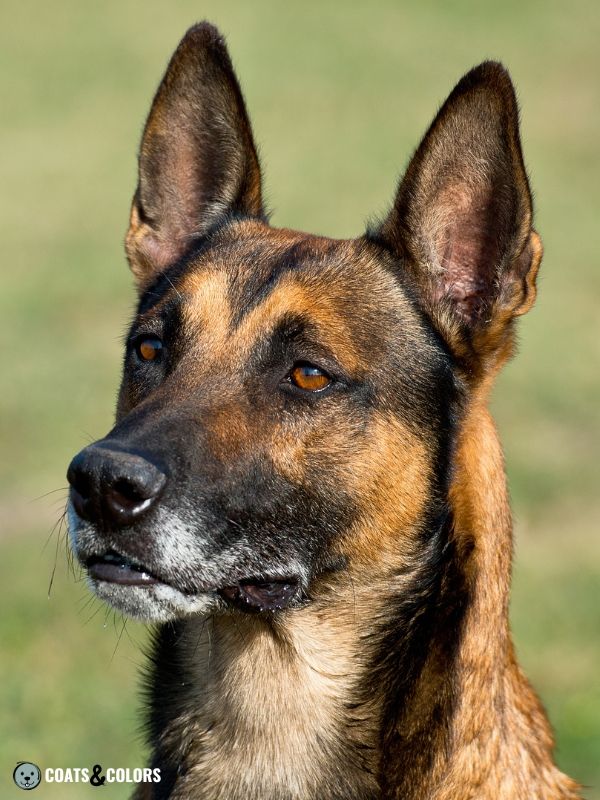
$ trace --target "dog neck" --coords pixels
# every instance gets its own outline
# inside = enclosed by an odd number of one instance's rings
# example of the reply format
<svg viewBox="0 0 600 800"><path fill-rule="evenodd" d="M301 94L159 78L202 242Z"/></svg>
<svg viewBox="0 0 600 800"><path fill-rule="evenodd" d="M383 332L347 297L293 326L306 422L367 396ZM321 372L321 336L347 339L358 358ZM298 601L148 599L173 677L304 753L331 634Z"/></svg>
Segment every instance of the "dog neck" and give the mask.
<svg viewBox="0 0 600 800"><path fill-rule="evenodd" d="M538 796L549 798L577 798L576 785L557 770L552 761L553 737L539 702L515 660L509 625L509 596L512 549L512 525L501 446L487 406L487 386L483 386L470 403L459 430L455 448L453 477L448 499L454 521L448 542L449 556L442 568L445 574L440 585L438 616L431 630L429 649L414 687L405 696L400 714L387 714L383 756L385 797L445 800L472 796L492 800Z"/></svg>
<svg viewBox="0 0 600 800"><path fill-rule="evenodd" d="M451 513L438 525L417 557L397 570L375 570L368 579L350 569L319 580L310 605L272 617L217 616L206 621L190 620L173 629L162 629L153 694L164 706L154 706L155 764L171 775L172 797L231 798L353 800L380 798L451 800L457 797L508 798L531 796L532 787L540 787L546 798L575 797L573 785L551 765L552 738L537 700L514 660L507 617L512 535L502 453L492 420L483 402L475 402L462 423L455 452L455 469L449 496ZM164 710L165 692L174 701Z"/></svg>
<svg viewBox="0 0 600 800"><path fill-rule="evenodd" d="M372 621L360 592L354 593L348 573L343 580L321 581L319 597L303 608L272 617L221 615L205 621L188 620L175 630L164 628L157 643L159 672L154 678L153 696L164 698L166 690L177 700L161 713L155 700L153 727L157 730L155 764L170 774L173 788L169 798L212 798L276 800L283 798L326 800L374 799L380 796L376 777L378 753L378 696L361 697L368 666L359 641ZM170 667L164 661L170 652Z"/></svg>

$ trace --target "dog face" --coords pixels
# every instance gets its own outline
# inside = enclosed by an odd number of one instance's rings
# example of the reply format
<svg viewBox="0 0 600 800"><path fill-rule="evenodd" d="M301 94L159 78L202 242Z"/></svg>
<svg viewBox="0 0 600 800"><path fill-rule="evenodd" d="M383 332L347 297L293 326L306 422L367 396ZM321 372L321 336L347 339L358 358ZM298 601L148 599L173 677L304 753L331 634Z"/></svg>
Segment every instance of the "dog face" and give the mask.
<svg viewBox="0 0 600 800"><path fill-rule="evenodd" d="M355 240L339 241L269 227L262 208L260 170L241 94L221 37L206 23L190 30L176 51L154 101L141 143L140 174L125 247L141 294L128 339L115 428L103 439L82 451L70 464L70 528L73 546L98 595L125 612L144 619L166 620L203 610L274 611L311 601L321 575L353 567L379 574L417 556L429 529L444 510L451 465L453 427L469 394L510 353L513 317L531 305L540 246L531 228L531 204L519 146L514 95L507 75L499 65L483 65L461 81L434 122L403 179L390 215L379 228Z"/></svg>
<svg viewBox="0 0 600 800"><path fill-rule="evenodd" d="M96 592L128 612L142 616L212 608L219 594L251 610L302 601L318 571L335 569L357 544L350 535L345 548L341 540L354 528L389 528L391 534L417 526L422 513L421 492L429 495L438 451L437 432L446 427L454 380L448 357L388 268L378 247L367 242L331 242L285 231L274 231L258 220L230 221L179 268L168 273L144 293L128 341L116 428L104 439L80 455L81 473L105 486L86 502L74 501L83 518L75 520L78 554L87 565L109 552L128 559L162 582L132 587L126 568L113 564L129 583L95 579ZM151 504L139 514L124 509L137 495ZM75 480L74 491L85 497L89 489ZM391 514L386 493L394 495L396 508ZM114 499L109 487L119 483Z"/></svg>
<svg viewBox="0 0 600 800"><path fill-rule="evenodd" d="M27 762L19 762L13 773L13 777L16 784L22 789L29 790L36 788L41 781L41 772L37 765Z"/></svg>

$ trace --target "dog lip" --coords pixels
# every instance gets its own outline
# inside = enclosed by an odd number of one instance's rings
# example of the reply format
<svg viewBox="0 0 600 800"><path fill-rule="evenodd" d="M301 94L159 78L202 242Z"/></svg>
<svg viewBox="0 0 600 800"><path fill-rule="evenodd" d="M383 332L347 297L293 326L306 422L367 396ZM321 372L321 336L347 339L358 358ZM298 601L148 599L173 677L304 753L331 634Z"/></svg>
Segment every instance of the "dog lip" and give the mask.
<svg viewBox="0 0 600 800"><path fill-rule="evenodd" d="M251 578L241 581L234 585L220 588L218 593L228 604L240 610L252 613L281 610L287 607L299 595L300 582L297 576L281 577L263 579Z"/></svg>
<svg viewBox="0 0 600 800"><path fill-rule="evenodd" d="M126 555L111 549L104 553L91 555L83 563L91 579L104 583L135 587L169 586L185 595L193 596L215 592L230 606L249 613L284 610L299 595L300 583L298 576L252 577L243 579L227 585L196 588L192 591L180 587L154 573L144 565Z"/></svg>
<svg viewBox="0 0 600 800"><path fill-rule="evenodd" d="M139 587L168 586L183 595L194 597L204 594L215 592L216 588L214 585L208 585L189 587L180 585L163 577L129 556L111 549L103 553L91 555L81 560L89 575L94 580L126 586Z"/></svg>
<svg viewBox="0 0 600 800"><path fill-rule="evenodd" d="M85 565L89 575L94 579L129 586L148 586L166 582L153 574L143 566L125 556L113 551L109 551L102 556L93 556L86 560Z"/></svg>

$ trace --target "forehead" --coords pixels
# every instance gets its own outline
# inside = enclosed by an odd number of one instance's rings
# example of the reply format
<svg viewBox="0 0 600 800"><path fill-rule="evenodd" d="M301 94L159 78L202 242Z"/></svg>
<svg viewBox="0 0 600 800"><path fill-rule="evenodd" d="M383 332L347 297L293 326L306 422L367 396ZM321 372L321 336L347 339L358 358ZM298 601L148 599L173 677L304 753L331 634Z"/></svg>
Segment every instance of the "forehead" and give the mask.
<svg viewBox="0 0 600 800"><path fill-rule="evenodd" d="M308 327L330 351L350 368L364 366L393 333L405 340L424 340L423 325L396 276L392 273L378 248L365 240L334 240L271 227L256 221L238 221L217 232L205 246L161 277L141 299L140 312L143 317L163 314L176 305L186 329L202 331L217 343L238 339L249 345L273 331L284 322Z"/></svg>

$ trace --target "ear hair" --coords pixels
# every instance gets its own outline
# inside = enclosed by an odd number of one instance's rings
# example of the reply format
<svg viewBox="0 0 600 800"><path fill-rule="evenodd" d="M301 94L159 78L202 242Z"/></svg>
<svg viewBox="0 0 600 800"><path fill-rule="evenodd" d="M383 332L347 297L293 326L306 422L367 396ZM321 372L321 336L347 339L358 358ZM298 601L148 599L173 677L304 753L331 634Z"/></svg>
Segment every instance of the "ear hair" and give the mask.
<svg viewBox="0 0 600 800"><path fill-rule="evenodd" d="M193 242L228 215L262 216L261 177L259 162L244 101L223 38L215 27L205 22L192 27L185 35L174 54L155 96L143 133L139 156L139 183L134 197L126 243L126 251L134 274L141 284L146 284L160 272L183 256Z"/></svg>
<svg viewBox="0 0 600 800"><path fill-rule="evenodd" d="M483 344L482 330L501 317L506 321L529 308L535 295L535 276L541 255L539 237L531 230L532 202L519 139L517 102L509 75L499 63L485 62L463 77L442 107L414 155L399 186L393 208L375 236L401 259L417 286L424 308L438 322L446 339L453 339L458 329L465 337Z"/></svg>

